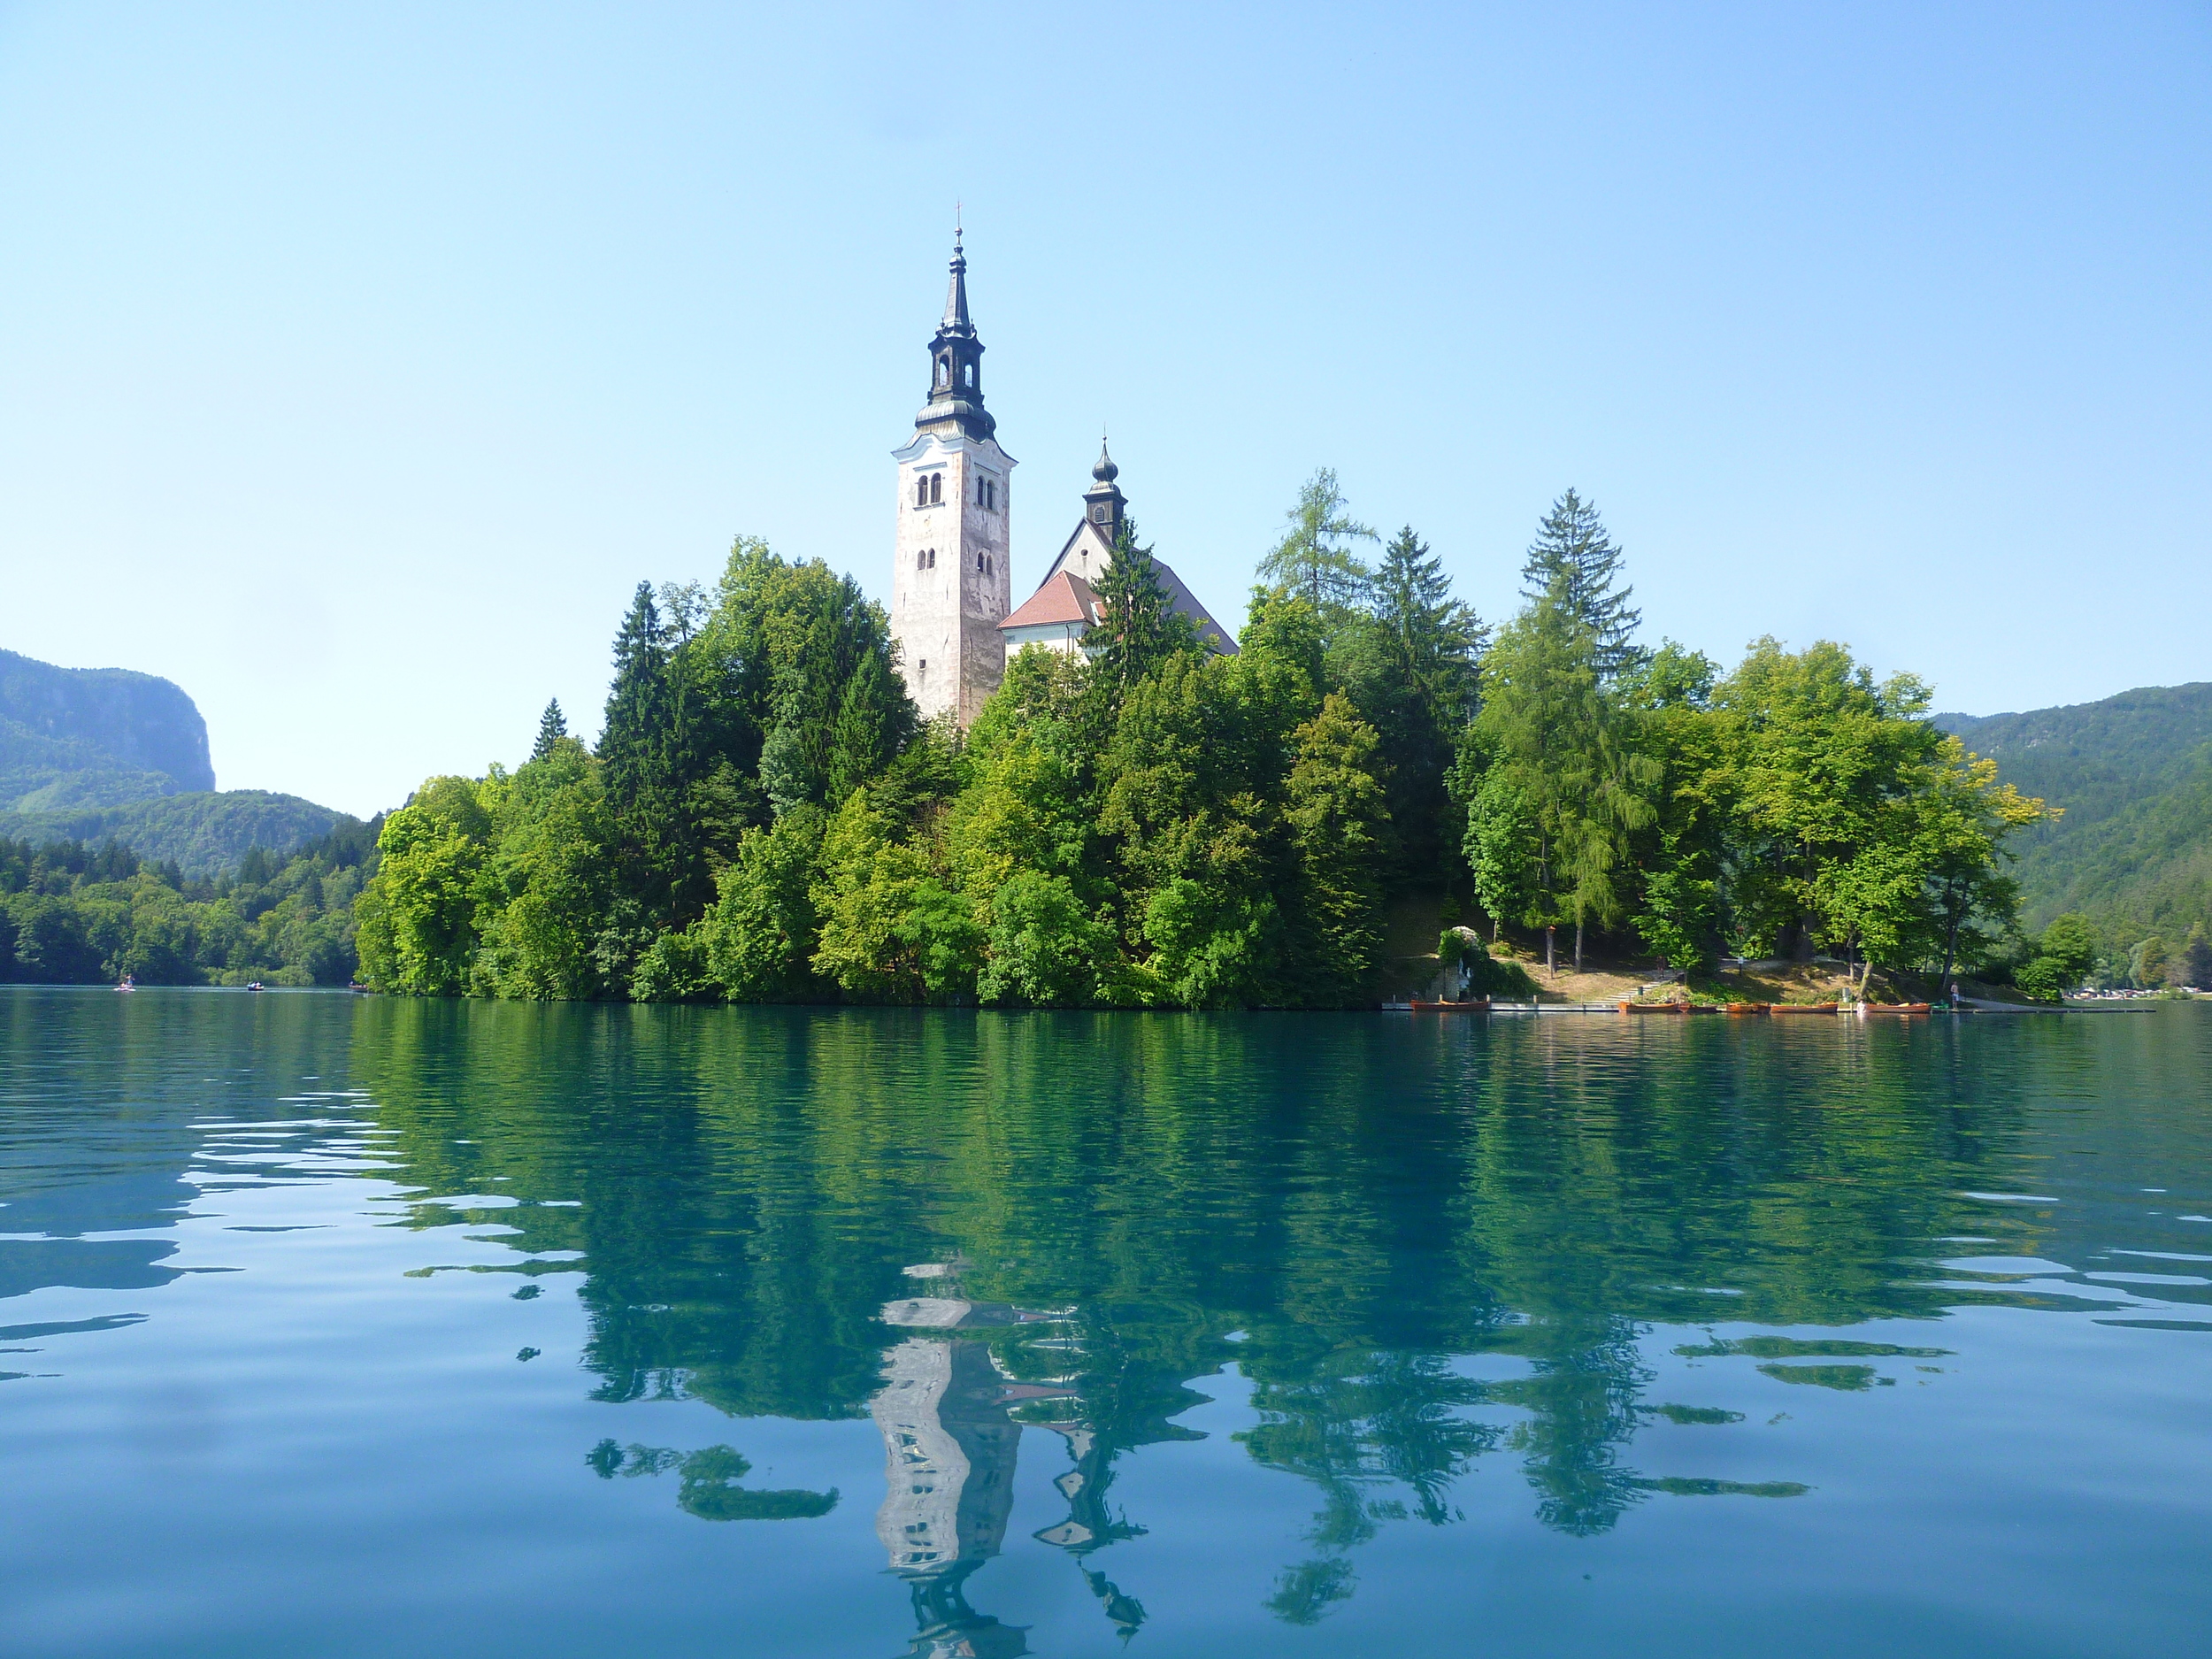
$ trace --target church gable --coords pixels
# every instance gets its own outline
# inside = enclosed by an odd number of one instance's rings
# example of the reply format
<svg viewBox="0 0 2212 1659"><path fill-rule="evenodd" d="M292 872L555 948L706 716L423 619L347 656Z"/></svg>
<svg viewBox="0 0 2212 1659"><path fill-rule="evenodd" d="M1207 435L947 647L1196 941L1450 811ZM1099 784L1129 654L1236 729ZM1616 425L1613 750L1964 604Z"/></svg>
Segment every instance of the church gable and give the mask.
<svg viewBox="0 0 2212 1659"><path fill-rule="evenodd" d="M1112 545L1101 528L1087 518L1079 522L1046 572L1040 588L1064 572L1094 584L1111 562Z"/></svg>

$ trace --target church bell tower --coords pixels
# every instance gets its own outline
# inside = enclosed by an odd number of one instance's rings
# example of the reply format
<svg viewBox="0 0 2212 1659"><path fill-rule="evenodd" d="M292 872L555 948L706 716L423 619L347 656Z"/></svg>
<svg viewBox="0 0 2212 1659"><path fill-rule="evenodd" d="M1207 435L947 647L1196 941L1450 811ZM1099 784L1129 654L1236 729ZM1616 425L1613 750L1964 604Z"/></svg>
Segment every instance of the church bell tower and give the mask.
<svg viewBox="0 0 2212 1659"><path fill-rule="evenodd" d="M1004 649L997 626L1010 607L1009 484L1014 461L996 443L995 418L985 409L981 370L983 349L970 315L962 243L956 234L945 312L930 345L931 389L910 442L893 452L898 471L891 626L906 687L926 719L951 712L964 727L973 720L1002 677Z"/></svg>

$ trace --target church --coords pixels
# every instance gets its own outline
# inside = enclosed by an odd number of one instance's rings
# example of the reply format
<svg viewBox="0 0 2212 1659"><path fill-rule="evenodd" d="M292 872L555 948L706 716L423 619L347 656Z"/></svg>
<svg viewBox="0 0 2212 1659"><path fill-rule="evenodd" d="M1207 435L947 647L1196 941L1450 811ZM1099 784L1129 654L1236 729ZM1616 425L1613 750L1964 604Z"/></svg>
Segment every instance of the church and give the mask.
<svg viewBox="0 0 2212 1659"><path fill-rule="evenodd" d="M926 719L950 712L964 728L1000 685L1009 658L1031 643L1071 655L1101 614L1096 582L1110 565L1127 508L1116 466L1102 447L1079 520L1034 590L1018 610L1011 603L1010 475L1016 463L997 442L995 419L985 408L980 361L984 350L970 315L964 254L956 237L944 316L930 344L931 388L910 442L893 452L897 466L897 511L890 626L908 691ZM1172 602L1217 652L1234 653L1234 643L1167 565L1155 561Z"/></svg>

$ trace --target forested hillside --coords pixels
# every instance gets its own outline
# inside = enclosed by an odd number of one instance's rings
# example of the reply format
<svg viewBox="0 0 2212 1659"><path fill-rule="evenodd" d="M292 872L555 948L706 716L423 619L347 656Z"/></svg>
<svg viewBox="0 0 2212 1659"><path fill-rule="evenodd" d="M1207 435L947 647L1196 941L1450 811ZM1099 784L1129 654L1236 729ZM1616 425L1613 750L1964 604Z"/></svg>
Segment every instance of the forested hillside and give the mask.
<svg viewBox="0 0 2212 1659"><path fill-rule="evenodd" d="M119 843L138 858L176 866L185 879L212 879L235 871L250 849L282 855L332 831L342 815L298 797L255 790L216 792L205 725L191 698L169 680L122 669L67 670L0 650L0 838L42 846L55 842Z"/></svg>
<svg viewBox="0 0 2212 1659"><path fill-rule="evenodd" d="M176 864L188 878L211 878L235 872L250 850L283 855L330 832L345 816L296 796L251 790L169 795L132 804L37 812L0 813L0 836L44 844L50 841L120 842L143 859Z"/></svg>
<svg viewBox="0 0 2212 1659"><path fill-rule="evenodd" d="M65 841L41 844L0 838L0 982L63 983L113 982L127 975L147 984L345 986L355 972L353 902L377 864L376 836L381 823L342 818L319 839L284 859L250 847L234 871L212 879L192 879L174 863L142 859L128 846Z"/></svg>
<svg viewBox="0 0 2212 1659"><path fill-rule="evenodd" d="M64 669L0 649L0 810L33 811L90 805L122 804L166 795L214 789L205 725L190 697L169 680L122 669Z"/></svg>
<svg viewBox="0 0 2212 1659"><path fill-rule="evenodd" d="M2177 948L2196 927L2212 925L2212 683L2139 689L2089 704L1985 717L1939 715L1937 721L1977 752L1996 758L2008 779L2063 810L2063 818L2034 826L2021 838L2018 870L2026 920L2038 925L2066 910L2086 913L2110 947L2122 951L2154 934Z"/></svg>

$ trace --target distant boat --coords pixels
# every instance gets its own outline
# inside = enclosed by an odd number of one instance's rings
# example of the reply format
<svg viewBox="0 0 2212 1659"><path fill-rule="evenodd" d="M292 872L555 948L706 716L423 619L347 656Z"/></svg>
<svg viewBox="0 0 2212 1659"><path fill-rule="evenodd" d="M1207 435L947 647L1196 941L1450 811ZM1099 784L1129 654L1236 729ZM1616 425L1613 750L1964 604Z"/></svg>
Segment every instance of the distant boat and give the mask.
<svg viewBox="0 0 2212 1659"><path fill-rule="evenodd" d="M251 992L261 992L265 988L261 981L252 981L245 987Z"/></svg>
<svg viewBox="0 0 2212 1659"><path fill-rule="evenodd" d="M119 992L128 992L133 991L136 988L133 976L126 974L114 988Z"/></svg>

